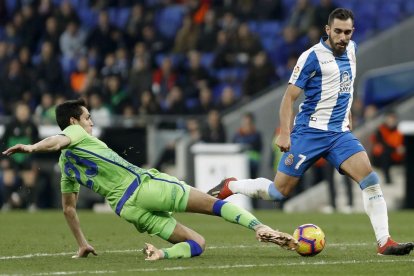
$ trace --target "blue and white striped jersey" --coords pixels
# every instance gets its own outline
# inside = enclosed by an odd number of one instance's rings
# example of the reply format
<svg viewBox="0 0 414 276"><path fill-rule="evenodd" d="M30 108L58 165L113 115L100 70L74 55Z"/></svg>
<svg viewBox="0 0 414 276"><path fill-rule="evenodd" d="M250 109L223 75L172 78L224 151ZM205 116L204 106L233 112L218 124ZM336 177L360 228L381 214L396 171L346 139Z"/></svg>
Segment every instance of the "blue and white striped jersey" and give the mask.
<svg viewBox="0 0 414 276"><path fill-rule="evenodd" d="M299 112L295 119L295 125L302 125L323 130L342 132L349 130L349 114L353 97L353 85L356 72L356 60L355 55L357 47L355 41L350 41L344 54L338 57L334 56L332 50L323 40L327 38L322 38L320 42L304 52L300 56L291 76L289 83L301 88L304 90L305 99L300 106Z"/></svg>

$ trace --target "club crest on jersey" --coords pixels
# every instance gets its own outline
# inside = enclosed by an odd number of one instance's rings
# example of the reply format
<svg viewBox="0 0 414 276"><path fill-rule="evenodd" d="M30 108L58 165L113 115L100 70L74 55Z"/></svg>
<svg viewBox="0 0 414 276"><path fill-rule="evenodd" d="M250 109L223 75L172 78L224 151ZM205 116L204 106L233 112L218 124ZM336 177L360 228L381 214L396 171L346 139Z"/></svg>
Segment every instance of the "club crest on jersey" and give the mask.
<svg viewBox="0 0 414 276"><path fill-rule="evenodd" d="M285 159L284 163L285 163L286 166L289 166L293 164L294 155L293 154L289 154Z"/></svg>
<svg viewBox="0 0 414 276"><path fill-rule="evenodd" d="M343 71L340 78L340 89L339 93L350 93L351 91L351 77L348 71Z"/></svg>

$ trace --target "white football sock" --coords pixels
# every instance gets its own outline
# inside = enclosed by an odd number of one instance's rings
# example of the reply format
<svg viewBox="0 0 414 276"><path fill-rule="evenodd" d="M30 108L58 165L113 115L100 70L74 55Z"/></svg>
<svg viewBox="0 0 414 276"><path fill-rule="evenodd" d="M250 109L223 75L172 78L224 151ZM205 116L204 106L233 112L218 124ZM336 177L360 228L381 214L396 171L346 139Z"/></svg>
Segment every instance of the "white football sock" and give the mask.
<svg viewBox="0 0 414 276"><path fill-rule="evenodd" d="M267 200L272 200L272 198L269 194L269 186L274 185L272 181L268 179L264 178L257 178L255 179L246 179L234 181L231 181L228 186L230 190L234 193L242 194L252 198L255 198Z"/></svg>
<svg viewBox="0 0 414 276"><path fill-rule="evenodd" d="M382 246L386 243L389 235L387 208L386 204L380 185L376 184L365 188L362 192L364 207L365 211L369 217L373 228L375 233L376 239L379 245Z"/></svg>

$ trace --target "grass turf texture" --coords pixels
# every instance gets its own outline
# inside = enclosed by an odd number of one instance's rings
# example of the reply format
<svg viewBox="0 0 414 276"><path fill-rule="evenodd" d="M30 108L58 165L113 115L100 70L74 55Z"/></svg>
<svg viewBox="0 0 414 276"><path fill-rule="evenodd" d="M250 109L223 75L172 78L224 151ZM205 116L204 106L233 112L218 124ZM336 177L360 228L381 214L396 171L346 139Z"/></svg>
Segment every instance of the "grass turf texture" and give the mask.
<svg viewBox="0 0 414 276"><path fill-rule="evenodd" d="M197 274L212 275L230 274L259 275L287 275L291 274L330 275L388 275L411 275L414 265L414 252L409 256L377 256L374 235L367 216L363 214L344 215L340 214L327 215L317 214L285 214L272 210L254 212L260 220L279 230L292 233L299 224L314 223L321 227L326 235L327 244L323 252L314 257L301 257L295 252L289 252L270 244L263 244L256 241L253 232L238 226L224 222L221 218L190 214L178 214L175 218L204 235L207 241L207 251L200 257L191 259L165 260L157 262L144 261L144 256L141 251L145 241L160 247L168 246L167 242L163 242L160 238L138 233L133 226L112 214L97 214L89 212L79 212L82 228L90 243L95 247L99 256L90 256L85 259L70 259L77 248L75 242L67 226L62 213L58 211L32 213L14 212L0 214L0 275L103 275L107 274L126 275L137 275L141 273L156 275L193 275ZM391 232L397 241L414 241L414 212L398 212L390 214L390 224Z"/></svg>

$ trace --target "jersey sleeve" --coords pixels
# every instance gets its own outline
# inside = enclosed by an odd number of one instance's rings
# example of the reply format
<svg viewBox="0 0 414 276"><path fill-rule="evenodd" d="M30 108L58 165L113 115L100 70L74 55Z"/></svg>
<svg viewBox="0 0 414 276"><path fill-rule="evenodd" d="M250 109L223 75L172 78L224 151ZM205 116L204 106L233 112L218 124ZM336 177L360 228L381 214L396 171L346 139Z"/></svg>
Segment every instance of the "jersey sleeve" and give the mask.
<svg viewBox="0 0 414 276"><path fill-rule="evenodd" d="M69 146L74 146L76 145L85 139L88 135L88 133L79 125L70 125L63 130L63 134L68 137L70 138L71 142Z"/></svg>
<svg viewBox="0 0 414 276"><path fill-rule="evenodd" d="M294 69L290 78L289 83L301 88L304 89L309 79L313 77L316 73L316 69L315 62L318 62L315 54L314 51L306 51L300 56Z"/></svg>

